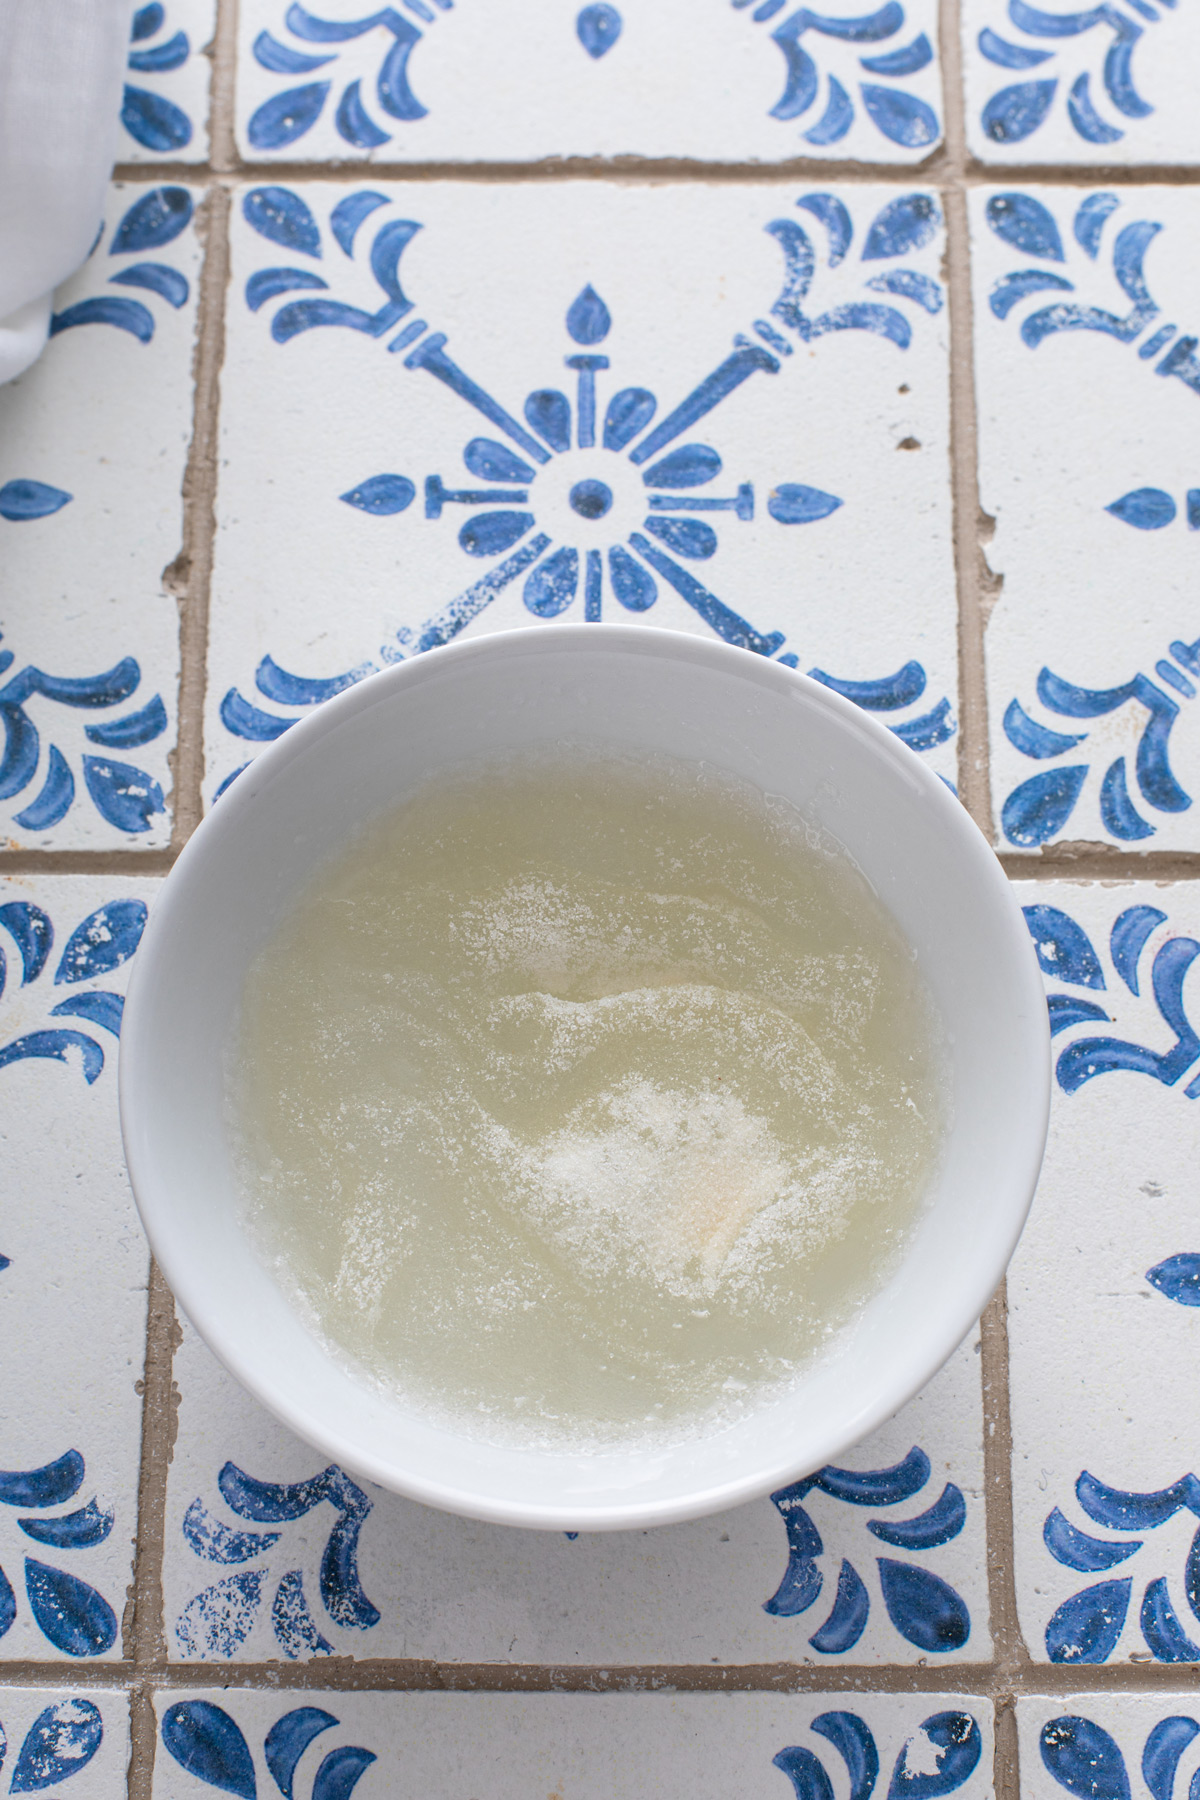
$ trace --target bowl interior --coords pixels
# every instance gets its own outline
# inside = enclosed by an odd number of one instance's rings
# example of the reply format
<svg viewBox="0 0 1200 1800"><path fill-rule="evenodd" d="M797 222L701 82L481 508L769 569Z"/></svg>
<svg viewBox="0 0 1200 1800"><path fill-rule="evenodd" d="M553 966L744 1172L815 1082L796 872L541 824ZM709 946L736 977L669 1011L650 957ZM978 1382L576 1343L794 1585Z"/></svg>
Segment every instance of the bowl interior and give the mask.
<svg viewBox="0 0 1200 1800"><path fill-rule="evenodd" d="M187 1316L234 1375L289 1426L351 1471L416 1499L481 1518L554 1529L638 1527L702 1514L763 1493L832 1459L889 1415L933 1374L974 1322L1008 1261L1029 1205L1044 1143L1049 1087L1048 1036L1040 975L1014 899L991 852L946 787L878 723L819 685L743 651L645 627L562 626L480 638L393 668L328 703L251 764L194 837L163 889L139 953L121 1044L121 1114L133 1187L157 1257ZM309 1334L245 1240L223 1119L223 1060L248 966L320 862L413 787L466 758L575 742L706 761L812 812L856 859L916 952L951 1039L952 1126L932 1199L896 1275L790 1391L721 1433L657 1450L607 1449L584 1456L487 1445L438 1429L353 1379Z"/></svg>

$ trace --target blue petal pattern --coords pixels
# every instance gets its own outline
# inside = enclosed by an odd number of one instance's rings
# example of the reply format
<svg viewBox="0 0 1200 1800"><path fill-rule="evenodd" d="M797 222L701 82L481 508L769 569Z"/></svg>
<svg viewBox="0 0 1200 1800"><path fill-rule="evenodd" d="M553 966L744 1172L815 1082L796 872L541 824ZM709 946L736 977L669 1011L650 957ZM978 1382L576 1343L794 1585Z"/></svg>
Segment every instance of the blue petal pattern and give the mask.
<svg viewBox="0 0 1200 1800"><path fill-rule="evenodd" d="M933 240L941 224L941 213L937 201L932 194L912 193L891 202L882 209L870 226L862 255L862 261L896 257L916 251Z"/></svg>
<svg viewBox="0 0 1200 1800"><path fill-rule="evenodd" d="M82 1508L70 1514L52 1518L20 1518L17 1522L22 1531L33 1540L57 1548L78 1549L92 1547L104 1541L110 1534L114 1521L114 1514L111 1509L101 1509L94 1498Z"/></svg>
<svg viewBox="0 0 1200 1800"><path fill-rule="evenodd" d="M74 499L70 493L46 483L25 478L14 478L0 486L0 517L16 522L46 517L55 513Z"/></svg>
<svg viewBox="0 0 1200 1800"><path fill-rule="evenodd" d="M293 1800L293 1781L296 1767L304 1751L316 1736L340 1723L336 1717L315 1706L302 1706L283 1714L267 1732L264 1749L267 1766L276 1785L285 1800Z"/></svg>
<svg viewBox="0 0 1200 1800"><path fill-rule="evenodd" d="M55 984L75 983L107 974L121 965L136 952L149 914L145 902L134 898L122 898L108 903L87 916L73 932L65 947L55 975Z"/></svg>
<svg viewBox="0 0 1200 1800"><path fill-rule="evenodd" d="M194 203L187 190L178 186L162 186L144 195L127 210L120 222L110 247L110 254L114 256L161 247L179 236L190 222L194 211Z"/></svg>
<svg viewBox="0 0 1200 1800"><path fill-rule="evenodd" d="M143 147L161 154L170 154L183 148L190 142L193 132L191 121L182 109L166 97L131 85L125 85L120 119L125 128Z"/></svg>
<svg viewBox="0 0 1200 1800"><path fill-rule="evenodd" d="M1040 1735L1040 1751L1043 1764L1057 1783L1080 1800L1130 1800L1130 1788L1123 1757L1113 1738L1093 1722L1078 1715L1063 1715L1046 1723Z"/></svg>
<svg viewBox="0 0 1200 1800"><path fill-rule="evenodd" d="M867 1529L878 1539L897 1548L920 1550L943 1545L960 1533L966 1521L966 1507L962 1491L954 1484L948 1483L938 1500L924 1512L912 1519L890 1522L869 1520Z"/></svg>
<svg viewBox="0 0 1200 1800"><path fill-rule="evenodd" d="M296 1569L286 1573L280 1580L272 1606L272 1623L276 1639L289 1658L333 1654L334 1647L318 1630L313 1620L304 1591L302 1571Z"/></svg>
<svg viewBox="0 0 1200 1800"><path fill-rule="evenodd" d="M951 1586L929 1570L886 1558L878 1558L878 1565L885 1607L894 1626L907 1640L928 1653L944 1653L961 1648L969 1636L970 1620L967 1606Z"/></svg>
<svg viewBox="0 0 1200 1800"><path fill-rule="evenodd" d="M820 1714L811 1721L810 1729L833 1744L845 1762L850 1783L849 1800L870 1800L879 1772L879 1757L873 1736L864 1719L854 1713L838 1711Z"/></svg>
<svg viewBox="0 0 1200 1800"><path fill-rule="evenodd" d="M1081 793L1088 771L1088 764L1064 766L1030 778L1012 791L1003 804L1001 816L1002 828L1009 841L1023 847L1035 847L1049 840L1065 826Z"/></svg>
<svg viewBox="0 0 1200 1800"><path fill-rule="evenodd" d="M241 1730L226 1711L206 1700L192 1700L172 1705L164 1715L161 1730L163 1745L183 1769L209 1785L238 1796L240 1800L258 1800L253 1760Z"/></svg>
<svg viewBox="0 0 1200 1800"><path fill-rule="evenodd" d="M111 1648L117 1637L117 1620L112 1608L100 1593L77 1577L27 1557L25 1563L26 1590L34 1617L42 1632L56 1648L71 1656L90 1657L99 1655Z"/></svg>
<svg viewBox="0 0 1200 1800"><path fill-rule="evenodd" d="M82 1484L85 1473L84 1458L73 1448L51 1463L29 1471L0 1471L0 1504L16 1507L46 1508L63 1503L73 1497Z"/></svg>
<svg viewBox="0 0 1200 1800"><path fill-rule="evenodd" d="M1074 1595L1056 1610L1048 1624L1045 1636L1047 1654L1052 1663L1103 1663L1113 1651L1124 1627L1131 1591L1130 1577L1096 1584Z"/></svg>
<svg viewBox="0 0 1200 1800"><path fill-rule="evenodd" d="M10 1784L10 1794L40 1791L56 1785L85 1768L99 1750L103 1736L103 1722L99 1709L89 1700L77 1697L49 1705L37 1716L24 1738Z"/></svg>
<svg viewBox="0 0 1200 1800"><path fill-rule="evenodd" d="M592 4L583 8L578 15L576 22L576 32L582 46L592 59L599 59L611 50L619 38L622 27L621 17L616 8L608 4Z"/></svg>
<svg viewBox="0 0 1200 1800"><path fill-rule="evenodd" d="M1119 1565L1142 1547L1143 1539L1102 1540L1080 1531L1067 1520L1056 1506L1045 1520L1043 1539L1051 1555L1061 1564L1079 1572L1098 1573Z"/></svg>
<svg viewBox="0 0 1200 1800"><path fill-rule="evenodd" d="M848 1651L859 1641L866 1626L869 1613L869 1597L865 1586L850 1562L843 1558L833 1609L823 1625L809 1639L810 1645L822 1654L839 1654Z"/></svg>
<svg viewBox="0 0 1200 1800"><path fill-rule="evenodd" d="M968 1713L948 1711L925 1718L919 1729L926 1741L935 1747L937 1767L935 1772L908 1767L908 1752L913 1740L907 1742L896 1761L886 1800L937 1800L961 1787L970 1777L979 1763L982 1752L982 1737L977 1723Z"/></svg>
<svg viewBox="0 0 1200 1800"><path fill-rule="evenodd" d="M1167 1298L1181 1305L1200 1306L1200 1255L1193 1253L1177 1253L1156 1265L1147 1272L1146 1279Z"/></svg>
<svg viewBox="0 0 1200 1800"><path fill-rule="evenodd" d="M1106 506L1105 510L1126 524L1143 531L1160 530L1171 524L1176 516L1176 504L1172 497L1161 488L1143 487L1129 492Z"/></svg>
<svg viewBox="0 0 1200 1800"><path fill-rule="evenodd" d="M1044 204L1030 196L1015 192L1008 192L990 197L986 207L986 216L989 226L996 235L1023 253L1039 256L1051 261L1063 262L1064 254L1060 233L1052 214Z"/></svg>
<svg viewBox="0 0 1200 1800"><path fill-rule="evenodd" d="M287 189L275 185L253 189L243 200L243 214L248 224L259 234L288 248L316 257L321 255L319 228L309 208L299 196Z"/></svg>
<svg viewBox="0 0 1200 1800"><path fill-rule="evenodd" d="M402 475L387 473L371 477L339 496L343 502L373 516L393 516L406 510L415 495L415 487L412 481Z"/></svg>
<svg viewBox="0 0 1200 1800"><path fill-rule="evenodd" d="M263 1553L280 1540L280 1532L247 1532L232 1529L211 1513L198 1496L189 1506L182 1521L182 1532L194 1553L206 1560L225 1565L242 1564Z"/></svg>
<svg viewBox="0 0 1200 1800"><path fill-rule="evenodd" d="M1172 1800L1176 1770L1182 1753L1200 1732L1200 1725L1190 1717L1176 1715L1159 1721L1148 1735L1142 1758L1142 1774L1153 1800Z"/></svg>
<svg viewBox="0 0 1200 1800"><path fill-rule="evenodd" d="M899 90L863 82L860 91L868 113L880 131L890 140L908 148L924 147L935 142L939 134L939 125L936 113L929 105L918 97Z"/></svg>

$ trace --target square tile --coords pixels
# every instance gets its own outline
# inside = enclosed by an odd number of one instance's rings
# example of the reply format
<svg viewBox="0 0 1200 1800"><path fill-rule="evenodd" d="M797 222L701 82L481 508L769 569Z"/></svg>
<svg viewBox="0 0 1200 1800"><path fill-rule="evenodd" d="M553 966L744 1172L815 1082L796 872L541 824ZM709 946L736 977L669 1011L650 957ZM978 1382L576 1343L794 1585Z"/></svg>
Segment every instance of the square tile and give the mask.
<svg viewBox="0 0 1200 1800"><path fill-rule="evenodd" d="M369 1483L359 1486L280 1426L232 1381L189 1328L174 1363L182 1403L168 1489L163 1599L170 1655L185 1661L301 1659L326 1655L571 1666L740 1663L982 1663L989 1657L978 1343L970 1340L917 1399L845 1458L846 1465L736 1511L681 1526L615 1534L537 1533L467 1521L405 1501ZM360 1521L348 1544L343 1524L335 1563L330 1529L346 1518Z"/></svg>
<svg viewBox="0 0 1200 1800"><path fill-rule="evenodd" d="M198 1800L205 1784L249 1799L275 1788L300 1800L332 1793L366 1800L454 1800L485 1791L489 1800L523 1800L548 1794L555 1800L640 1800L651 1794L664 1800L784 1800L789 1785L798 1798L835 1792L868 1793L881 1772L892 1791L980 1800L993 1793L991 1704L977 1697L948 1694L886 1695L848 1692L819 1696L592 1694L421 1694L318 1692L285 1695L224 1689L163 1692L156 1697L160 1741L154 1769L154 1800Z"/></svg>
<svg viewBox="0 0 1200 1800"><path fill-rule="evenodd" d="M880 188L560 184L258 187L237 195L223 393L219 525L211 620L206 737L209 799L252 755L311 705L375 668L457 636L560 619L617 618L717 635L810 670L879 715L948 778L954 774L957 652L948 460L947 343L940 206L933 194Z"/></svg>
<svg viewBox="0 0 1200 1800"><path fill-rule="evenodd" d="M71 1695L70 1690L6 1687L0 1690L0 1763L9 1762L9 1791L14 1794L55 1789L64 1781L87 1770L86 1791L92 1800L124 1800L130 1744L128 1698L123 1692L88 1687L86 1693Z"/></svg>
<svg viewBox="0 0 1200 1800"><path fill-rule="evenodd" d="M1121 0L1102 9L1069 10L1009 0L963 0L962 27L968 145L974 156L991 163L1148 166L1195 163L1200 157L1200 118L1195 103L1193 72L1200 49L1200 20L1172 0Z"/></svg>
<svg viewBox="0 0 1200 1800"><path fill-rule="evenodd" d="M0 772L0 845L43 849L160 848L170 840L168 801L179 667L177 606L167 578L182 545L182 483L191 433L195 291L200 259L193 218L197 195L185 187L115 185L105 230L87 265L57 293L52 339L37 364L4 389L0 404L0 707L6 733Z"/></svg>
<svg viewBox="0 0 1200 1800"><path fill-rule="evenodd" d="M1194 1398L1200 1373L1200 1269L1194 1175L1200 1146L1200 1038L1191 1021L1200 1019L1200 893L1194 883L1021 884L1017 888L1047 976L1055 1057L1054 1105L1048 1150L1033 1210L1008 1276L1017 1591L1022 1631L1035 1660L1073 1664L1200 1661L1199 1478Z"/></svg>
<svg viewBox="0 0 1200 1800"><path fill-rule="evenodd" d="M6 1199L0 1246L0 1317L6 1399L0 1499L0 1661L119 1658L137 1521L148 1255L126 1179L117 1114L116 1051L128 960L136 948L156 883L132 878L30 875L0 882L0 972L7 976L0 999L0 1179Z"/></svg>
<svg viewBox="0 0 1200 1800"><path fill-rule="evenodd" d="M1200 1725L1188 1715L1196 1710L1187 1694L1164 1692L1121 1693L1113 1690L1102 1693L1073 1693L1068 1696L1030 1696L1017 1701L1021 1789L1024 1800L1060 1800L1063 1791L1101 1796L1142 1793L1142 1781L1155 1800L1171 1800L1172 1795L1183 1796L1196 1781L1200 1758Z"/></svg>
<svg viewBox="0 0 1200 1800"><path fill-rule="evenodd" d="M216 0L133 0L127 79L123 95L117 159L118 163L159 162L204 163L209 151L208 115L211 66L209 53L216 23Z"/></svg>
<svg viewBox="0 0 1200 1800"><path fill-rule="evenodd" d="M1193 707L1200 666L1193 597L1200 514L1200 367L1196 289L1200 197L1188 189L1130 188L1120 194L1059 189L983 190L973 196L976 363L979 400L981 500L997 527L986 554L1004 583L987 628L986 650L992 785L998 841L1009 851L1032 852L1060 839L1100 842L1128 850L1200 849L1200 731Z"/></svg>
<svg viewBox="0 0 1200 1800"><path fill-rule="evenodd" d="M535 30L523 0L496 0L484 7L420 0L373 13L357 0L330 0L313 7L274 0L241 10L236 127L240 152L250 161L521 162L550 158L636 155L739 162L815 158L910 165L930 155L941 141L943 123L934 0L898 0L866 12L849 0L838 0L818 13L777 0L721 0L699 11L686 0L622 0L621 7L541 0Z"/></svg>

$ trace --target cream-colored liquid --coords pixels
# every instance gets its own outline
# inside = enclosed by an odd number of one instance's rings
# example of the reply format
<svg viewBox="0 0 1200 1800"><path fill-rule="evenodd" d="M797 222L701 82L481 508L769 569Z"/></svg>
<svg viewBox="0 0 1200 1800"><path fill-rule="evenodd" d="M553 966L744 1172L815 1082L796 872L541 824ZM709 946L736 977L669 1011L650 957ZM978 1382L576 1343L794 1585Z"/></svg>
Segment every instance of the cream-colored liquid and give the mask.
<svg viewBox="0 0 1200 1800"><path fill-rule="evenodd" d="M727 1418L788 1375L884 1281L916 1220L945 1122L935 1019L910 951L850 861L788 808L681 765L612 762L516 765L425 790L322 871L249 975L228 1082L250 1217L260 1246L328 1343L389 1388L485 1435L581 1443L674 1433L701 1414Z"/></svg>

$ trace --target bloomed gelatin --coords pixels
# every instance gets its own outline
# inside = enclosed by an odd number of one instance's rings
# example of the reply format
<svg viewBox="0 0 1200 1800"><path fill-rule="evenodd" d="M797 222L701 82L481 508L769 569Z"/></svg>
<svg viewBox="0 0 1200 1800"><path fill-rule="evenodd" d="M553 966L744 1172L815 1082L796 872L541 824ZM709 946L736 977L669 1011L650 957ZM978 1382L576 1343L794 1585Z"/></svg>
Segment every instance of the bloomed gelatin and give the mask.
<svg viewBox="0 0 1200 1800"><path fill-rule="evenodd" d="M228 1067L229 1104L248 1217L264 1258L331 1350L371 1380L442 1422L494 1439L573 1447L662 1439L730 1421L793 1377L894 1271L927 1194L947 1119L938 1020L911 950L849 857L786 804L695 766L565 755L461 774L420 791L323 869L251 969Z"/></svg>

